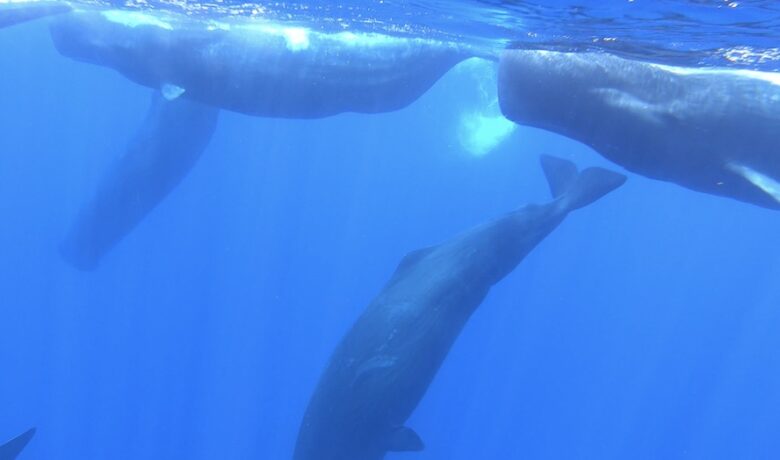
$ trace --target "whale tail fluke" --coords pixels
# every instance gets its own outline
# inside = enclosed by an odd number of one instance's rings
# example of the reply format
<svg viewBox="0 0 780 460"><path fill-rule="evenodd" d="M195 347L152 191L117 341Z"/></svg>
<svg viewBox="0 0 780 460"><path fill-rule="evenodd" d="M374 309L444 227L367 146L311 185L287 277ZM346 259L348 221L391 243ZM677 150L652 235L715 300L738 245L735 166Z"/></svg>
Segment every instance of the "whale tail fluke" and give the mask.
<svg viewBox="0 0 780 460"><path fill-rule="evenodd" d="M0 447L0 460L15 460L17 457L26 446L34 435L36 430L35 428L32 428L10 441Z"/></svg>
<svg viewBox="0 0 780 460"><path fill-rule="evenodd" d="M599 199L608 193L621 186L627 179L624 175L598 167L592 167L579 172L574 164L567 160L543 154L540 158L541 165L550 187L551 192L555 199L559 199L567 211L578 209L587 205Z"/></svg>

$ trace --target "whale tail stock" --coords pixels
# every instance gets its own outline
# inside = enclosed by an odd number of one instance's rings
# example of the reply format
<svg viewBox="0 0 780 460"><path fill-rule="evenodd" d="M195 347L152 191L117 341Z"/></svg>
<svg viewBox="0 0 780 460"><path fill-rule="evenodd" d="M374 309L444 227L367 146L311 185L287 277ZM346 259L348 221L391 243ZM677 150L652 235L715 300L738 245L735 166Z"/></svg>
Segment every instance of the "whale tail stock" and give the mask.
<svg viewBox="0 0 780 460"><path fill-rule="evenodd" d="M32 428L10 441L0 447L0 460L15 460L17 457L26 446L34 435L36 430Z"/></svg>
<svg viewBox="0 0 780 460"><path fill-rule="evenodd" d="M104 174L93 197L80 210L60 247L60 252L65 261L79 270L88 271L95 270L103 257L140 223L160 203L172 192L194 166L207 147L217 124L219 109L181 98L169 101L162 95L155 93L147 113L146 119L125 151Z"/></svg>
<svg viewBox="0 0 780 460"><path fill-rule="evenodd" d="M567 160L543 154L540 158L541 165L550 187L553 197L560 202L567 212L586 206L619 187L626 181L626 176L612 171L597 167L588 168L579 172L574 164Z"/></svg>

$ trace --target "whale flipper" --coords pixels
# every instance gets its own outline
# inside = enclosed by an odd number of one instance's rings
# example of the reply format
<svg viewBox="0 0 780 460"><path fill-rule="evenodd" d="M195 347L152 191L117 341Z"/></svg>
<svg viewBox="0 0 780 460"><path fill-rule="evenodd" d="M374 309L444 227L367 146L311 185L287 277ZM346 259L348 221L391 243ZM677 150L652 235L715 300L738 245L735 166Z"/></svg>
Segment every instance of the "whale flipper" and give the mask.
<svg viewBox="0 0 780 460"><path fill-rule="evenodd" d="M12 460L16 459L23 449L24 449L36 432L36 428L32 428L0 447L0 460Z"/></svg>
<svg viewBox="0 0 780 460"><path fill-rule="evenodd" d="M145 121L124 154L107 172L101 180L96 194L81 210L59 250L65 260L78 269L91 270L96 268L101 258L151 212L179 183L195 164L207 146L215 129L219 110L182 98L169 101L155 93Z"/></svg>
<svg viewBox="0 0 780 460"><path fill-rule="evenodd" d="M564 207L569 211L581 208L595 201L625 183L626 176L602 168L594 167L588 168L578 173L575 165L570 161L547 155L541 155L540 160L541 166L548 181L553 197L560 200Z"/></svg>
<svg viewBox="0 0 780 460"><path fill-rule="evenodd" d="M172 101L178 98L186 92L186 89L171 83L167 83L162 85L161 89L161 93L164 98L169 101Z"/></svg>
<svg viewBox="0 0 780 460"><path fill-rule="evenodd" d="M389 439L387 450L391 452L416 452L424 450L424 444L418 434L410 428L402 426L393 431Z"/></svg>
<svg viewBox="0 0 780 460"><path fill-rule="evenodd" d="M764 193L779 203L780 203L780 181L779 181L748 166L737 163L729 163L727 166L728 169L737 174Z"/></svg>
<svg viewBox="0 0 780 460"><path fill-rule="evenodd" d="M0 2L0 28L8 27L14 25L44 17L67 12L72 9L69 5L62 2L45 1L45 2L4 3Z"/></svg>

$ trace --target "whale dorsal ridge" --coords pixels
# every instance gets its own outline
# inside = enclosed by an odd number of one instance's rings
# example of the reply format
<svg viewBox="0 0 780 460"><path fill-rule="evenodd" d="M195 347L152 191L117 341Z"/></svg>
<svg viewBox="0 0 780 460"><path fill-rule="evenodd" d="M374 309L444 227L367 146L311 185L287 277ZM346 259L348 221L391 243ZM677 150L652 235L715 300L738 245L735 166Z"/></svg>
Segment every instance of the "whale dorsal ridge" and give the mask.
<svg viewBox="0 0 780 460"><path fill-rule="evenodd" d="M424 450L424 444L418 434L410 428L402 426L393 430L388 440L387 450L391 452L415 452Z"/></svg>
<svg viewBox="0 0 780 460"><path fill-rule="evenodd" d="M402 259L397 268L395 273L398 274L403 272L407 270L416 265L419 261L423 259L435 249L435 247L429 247L416 250L409 253Z"/></svg>

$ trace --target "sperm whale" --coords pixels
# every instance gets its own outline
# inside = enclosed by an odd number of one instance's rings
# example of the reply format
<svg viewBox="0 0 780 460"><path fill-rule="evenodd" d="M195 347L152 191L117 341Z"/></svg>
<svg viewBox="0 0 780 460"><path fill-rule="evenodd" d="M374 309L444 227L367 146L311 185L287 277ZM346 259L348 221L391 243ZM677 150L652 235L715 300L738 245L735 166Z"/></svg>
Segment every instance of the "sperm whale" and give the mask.
<svg viewBox="0 0 780 460"><path fill-rule="evenodd" d="M573 163L551 157L542 157L542 165L555 199L547 204L524 206L504 216L466 231L441 244L412 252L403 258L392 277L357 320L334 351L308 405L298 435L294 460L380 460L390 451L420 451L425 446L417 433L404 424L422 398L463 327L493 286L506 276L574 210L586 206L623 184L625 176L599 168L590 168L578 173Z"/></svg>
<svg viewBox="0 0 780 460"><path fill-rule="evenodd" d="M94 198L83 207L61 248L66 260L78 268L88 270L96 268L101 258L141 221L186 175L207 144L214 129L209 126L216 110L227 110L254 116L307 119L321 118L348 112L372 114L402 109L416 100L453 66L472 55L457 45L428 39L402 38L375 34L323 33L253 21L226 23L199 20L176 14L108 10L104 11L77 11L55 18L50 27L55 46L62 55L80 61L111 68L132 81L151 88L160 95L136 138L144 141L132 144L122 161L116 163L103 179ZM186 139L193 132L197 141L179 144L171 139Z"/></svg>
<svg viewBox="0 0 780 460"><path fill-rule="evenodd" d="M650 178L672 182L693 190L734 199L771 209L780 209L780 85L777 74L741 70L681 68L635 61L601 53L570 53L529 50L507 50L501 56L499 74L499 102L504 115L515 122L555 132L586 144L610 160L632 171Z"/></svg>

